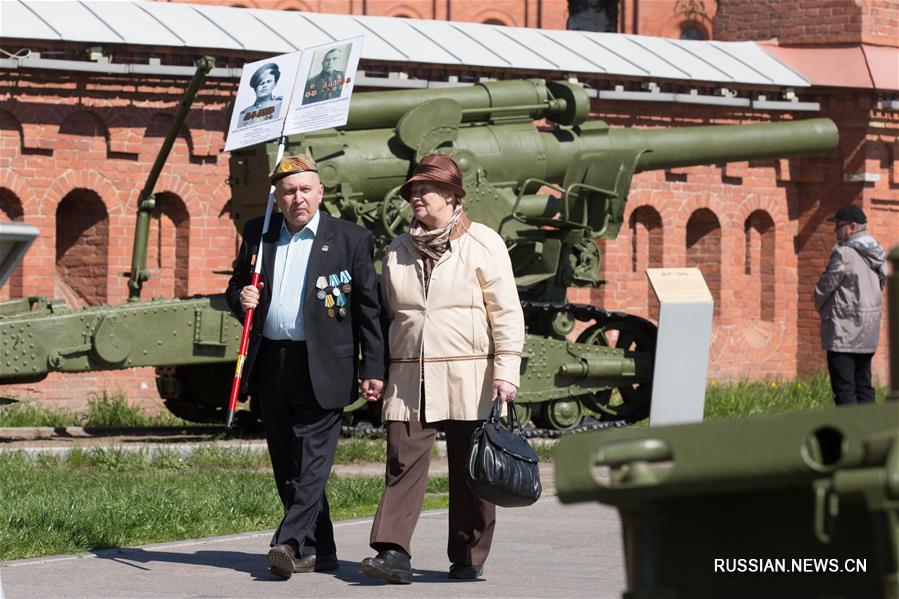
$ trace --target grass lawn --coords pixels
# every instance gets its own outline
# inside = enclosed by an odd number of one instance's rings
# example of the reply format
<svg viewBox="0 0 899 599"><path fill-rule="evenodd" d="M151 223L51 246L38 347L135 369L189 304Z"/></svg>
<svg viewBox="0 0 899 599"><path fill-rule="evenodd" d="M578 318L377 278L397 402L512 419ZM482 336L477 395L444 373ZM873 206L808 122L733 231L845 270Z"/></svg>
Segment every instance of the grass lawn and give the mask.
<svg viewBox="0 0 899 599"><path fill-rule="evenodd" d="M65 460L52 457L29 458L20 453L4 454L0 464L0 561L207 536L221 535L275 528L283 514L264 452L201 450L188 457L164 452L150 456L139 452L116 450L73 451ZM333 520L373 516L383 489L383 478L332 478L327 486ZM448 481L444 476L430 479L424 509L442 508L448 505Z"/></svg>

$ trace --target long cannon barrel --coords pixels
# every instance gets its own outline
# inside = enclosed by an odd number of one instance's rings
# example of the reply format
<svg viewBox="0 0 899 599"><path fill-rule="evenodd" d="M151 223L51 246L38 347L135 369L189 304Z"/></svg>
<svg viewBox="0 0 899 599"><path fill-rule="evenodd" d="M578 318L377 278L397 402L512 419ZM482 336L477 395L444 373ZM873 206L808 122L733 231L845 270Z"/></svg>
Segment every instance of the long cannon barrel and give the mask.
<svg viewBox="0 0 899 599"><path fill-rule="evenodd" d="M527 113L504 121L493 116L484 124L441 123L421 133L420 138L427 141L429 135L453 132L439 148L451 149L463 170L476 166L495 186L518 187L530 178L561 184L572 164L580 155L595 154L597 163L608 159L611 153L630 152L638 158L633 172L728 162L830 154L838 143L838 131L834 123L827 119L730 126L709 126L663 129L610 128L599 120L547 131L534 127ZM291 138L288 143L288 152L310 152L320 164L322 181L329 190L348 185L368 201L380 201L404 182L416 163L416 152L423 143L399 123L378 128L324 132ZM376 94L395 92L372 92L353 99L361 107L377 99ZM397 114L367 115L385 126ZM264 172L272 165L259 163L258 172ZM350 123L357 126L366 121L360 116ZM525 98L511 97L508 106ZM412 109L426 111L428 103ZM425 117L422 121L426 127L429 122ZM246 171L254 168L248 162ZM251 160L240 156L237 160Z"/></svg>
<svg viewBox="0 0 899 599"><path fill-rule="evenodd" d="M837 127L830 119L820 118L802 121L730 126L708 126L657 130L619 129L610 131L611 143L618 147L647 148L637 163L637 172L715 163L829 154L836 148L838 137Z"/></svg>

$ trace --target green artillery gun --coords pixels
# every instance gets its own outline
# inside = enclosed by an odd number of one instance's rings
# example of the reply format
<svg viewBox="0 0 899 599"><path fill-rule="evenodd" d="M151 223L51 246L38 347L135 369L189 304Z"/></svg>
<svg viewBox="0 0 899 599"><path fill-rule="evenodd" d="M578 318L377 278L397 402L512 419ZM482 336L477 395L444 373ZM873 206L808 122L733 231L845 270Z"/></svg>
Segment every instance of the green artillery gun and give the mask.
<svg viewBox="0 0 899 599"><path fill-rule="evenodd" d="M520 399L525 421L532 414L540 424L563 430L577 426L586 407L614 419L637 420L649 413L656 327L639 316L604 311L598 306L566 303L567 287L601 285L599 239L615 239L621 226L631 179L638 172L694 165L827 154L837 146L837 127L827 119L752 125L645 130L609 128L603 121L588 121L589 99L583 87L567 82L526 80L482 83L466 87L354 94L347 126L289 138L286 153L308 152L315 157L326 192L322 207L332 215L357 222L375 232L379 259L391 239L408 227L410 210L397 191L422 156L433 151L450 153L462 168L470 217L496 229L506 239L528 324ZM219 419L226 402L241 327L227 312L221 295L186 299L157 300L68 311L51 302L36 302L29 313L0 318L0 339L12 358L0 362L0 382L43 377L50 369L69 372L157 365L159 391L172 411L189 419ZM276 145L264 144L231 154L232 215L239 230L248 219L263 214ZM132 299L136 301L143 278L147 220L139 218L130 286ZM578 321L591 323L573 342L567 339Z"/></svg>
<svg viewBox="0 0 899 599"><path fill-rule="evenodd" d="M836 147L837 129L830 120L736 126L646 130L609 128L603 121L588 121L589 101L585 88L571 83L524 80L482 83L468 87L355 94L346 126L290 138L286 152L308 152L316 159L326 192L323 206L334 216L355 221L375 233L378 258L396 235L408 229L411 209L398 191L421 157L435 151L452 155L463 172L469 216L499 231L508 245L528 328L519 402L523 422L533 406L535 421L558 430L576 427L585 407L615 419L636 420L648 416L656 329L652 323L638 316L605 311L597 306L566 303L568 287L602 285L598 272L601 256L596 240L617 238L634 173L692 165L829 153ZM276 146L269 144L231 155L231 180L235 218L240 223L262 213ZM578 321L592 323L572 342L567 339ZM553 126L535 128L536 119L544 119Z"/></svg>
<svg viewBox="0 0 899 599"><path fill-rule="evenodd" d="M723 420L697 424L583 433L562 438L555 453L557 491L563 503L598 501L618 508L622 523L627 585L624 599L673 599L703 597L756 598L899 598L899 246L889 255L894 267L889 287L891 390L886 403L842 407L804 413Z"/></svg>

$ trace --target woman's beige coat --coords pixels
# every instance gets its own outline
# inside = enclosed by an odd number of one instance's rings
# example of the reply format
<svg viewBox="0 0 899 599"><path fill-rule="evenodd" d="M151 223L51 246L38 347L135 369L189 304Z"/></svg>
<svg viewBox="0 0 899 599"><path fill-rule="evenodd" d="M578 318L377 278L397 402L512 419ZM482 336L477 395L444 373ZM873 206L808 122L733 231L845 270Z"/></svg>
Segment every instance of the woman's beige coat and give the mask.
<svg viewBox="0 0 899 599"><path fill-rule="evenodd" d="M492 407L492 383L495 377L519 386L519 372L524 339L524 320L508 252L502 238L489 227L472 222L466 232L450 242L450 248L435 265L426 298L423 276L423 260L408 234L401 235L390 245L382 269L384 305L390 322L388 338L390 365L384 404L384 419L403 421L420 417L421 374L424 373L425 421L486 419Z"/></svg>

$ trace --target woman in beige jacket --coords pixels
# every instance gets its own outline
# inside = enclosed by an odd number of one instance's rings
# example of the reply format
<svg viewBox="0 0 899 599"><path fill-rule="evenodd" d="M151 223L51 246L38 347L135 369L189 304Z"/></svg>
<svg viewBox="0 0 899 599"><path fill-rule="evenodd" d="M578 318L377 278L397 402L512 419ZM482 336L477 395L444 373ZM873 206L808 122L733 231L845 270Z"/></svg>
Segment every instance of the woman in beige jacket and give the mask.
<svg viewBox="0 0 899 599"><path fill-rule="evenodd" d="M490 413L494 401L509 402L516 396L524 337L524 320L508 252L502 239L494 230L469 220L461 205L464 192L459 168L449 156L434 154L424 157L400 192L411 204L414 218L409 233L400 235L390 246L382 268L383 303L390 323L388 336L390 367L384 394L384 417L388 436L386 488L373 524L369 545L379 554L362 562L362 570L369 576L404 584L412 581L410 541L424 500L431 451L439 429L445 433L449 471L449 528L448 551L451 578L471 579L480 578L491 544L495 522L495 506L473 495L466 482L466 465L472 432Z"/></svg>

